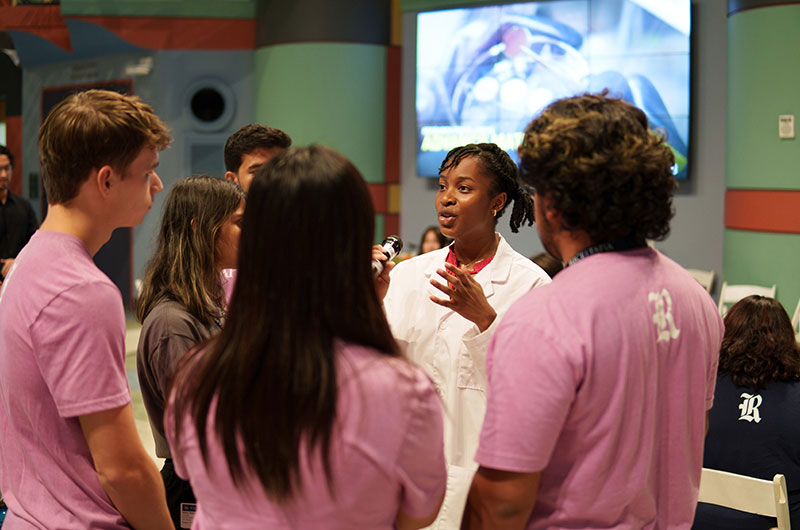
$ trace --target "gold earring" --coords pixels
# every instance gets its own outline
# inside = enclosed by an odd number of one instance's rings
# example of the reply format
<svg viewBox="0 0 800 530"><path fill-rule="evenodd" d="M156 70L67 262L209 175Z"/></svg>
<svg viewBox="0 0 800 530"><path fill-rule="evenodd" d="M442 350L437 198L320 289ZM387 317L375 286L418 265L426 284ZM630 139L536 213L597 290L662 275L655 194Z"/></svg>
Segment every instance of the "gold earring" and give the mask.
<svg viewBox="0 0 800 530"><path fill-rule="evenodd" d="M496 215L496 211L497 210L493 209L491 211L493 217L497 216Z"/></svg>

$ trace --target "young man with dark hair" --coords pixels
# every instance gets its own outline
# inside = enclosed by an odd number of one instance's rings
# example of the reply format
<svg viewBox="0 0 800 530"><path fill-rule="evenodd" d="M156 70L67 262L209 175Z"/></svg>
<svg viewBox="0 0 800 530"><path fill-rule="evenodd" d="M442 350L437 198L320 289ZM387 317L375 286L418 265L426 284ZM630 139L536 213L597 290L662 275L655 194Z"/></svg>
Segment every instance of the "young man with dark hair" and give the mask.
<svg viewBox="0 0 800 530"><path fill-rule="evenodd" d="M243 190L247 192L257 170L271 158L291 146L292 140L287 134L280 130L257 124L249 124L239 129L228 138L224 150L224 159L226 167L225 179L240 185Z"/></svg>
<svg viewBox="0 0 800 530"><path fill-rule="evenodd" d="M156 466L141 444L134 422L124 359L125 316L119 290L93 263L92 256L107 242L115 228L140 225L162 183L155 172L160 152L170 144L170 134L163 122L140 99L98 89L71 95L52 110L39 130L39 159L49 207L46 219L14 262L0 292L0 486L9 509L5 524L13 528L108 529L123 528L172 529L162 481Z"/></svg>
<svg viewBox="0 0 800 530"><path fill-rule="evenodd" d="M666 142L649 129L645 114L629 104L601 95L587 95L555 101L527 127L520 151L522 178L534 197L536 225L545 249L567 265L550 284L525 295L508 311L493 338L487 359L488 404L476 460L481 465L472 483L463 528L690 528L699 487L707 413L712 404L723 326L715 305L707 293L682 267L646 244L646 239L662 239L668 234L675 183L670 170L674 159Z"/></svg>
<svg viewBox="0 0 800 530"><path fill-rule="evenodd" d="M9 188L14 164L14 156L6 146L0 145L0 283L11 267L17 255L25 245L38 227L38 223L35 213L27 200L10 192Z"/></svg>

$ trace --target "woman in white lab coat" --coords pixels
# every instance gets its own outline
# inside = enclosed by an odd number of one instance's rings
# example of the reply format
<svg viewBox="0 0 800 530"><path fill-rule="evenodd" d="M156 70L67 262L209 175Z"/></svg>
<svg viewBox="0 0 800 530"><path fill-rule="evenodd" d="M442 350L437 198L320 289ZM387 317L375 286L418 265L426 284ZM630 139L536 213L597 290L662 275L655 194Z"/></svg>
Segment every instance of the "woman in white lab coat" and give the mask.
<svg viewBox="0 0 800 530"><path fill-rule="evenodd" d="M395 267L387 266L378 278L379 294L385 293L384 307L395 338L408 357L425 369L434 382L446 408L445 435L445 455L448 462L448 483L446 497L438 518L431 528L458 529L472 476L477 466L474 461L486 403L486 353L489 341L502 315L512 303L532 288L550 282L548 275L527 258L514 251L494 228L509 204L513 203L510 226L514 233L526 221L533 224L533 206L531 197L518 187L516 165L498 145L482 143L463 146L449 152L439 169L439 185L435 205L441 232L454 240L452 245L402 262ZM387 259L376 246L372 257L382 260Z"/></svg>

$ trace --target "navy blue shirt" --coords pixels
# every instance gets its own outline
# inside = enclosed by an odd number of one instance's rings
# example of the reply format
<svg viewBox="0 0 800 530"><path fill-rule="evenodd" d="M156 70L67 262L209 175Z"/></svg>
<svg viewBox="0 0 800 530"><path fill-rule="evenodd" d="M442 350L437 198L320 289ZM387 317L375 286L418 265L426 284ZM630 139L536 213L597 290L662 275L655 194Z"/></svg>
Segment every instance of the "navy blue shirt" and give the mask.
<svg viewBox="0 0 800 530"><path fill-rule="evenodd" d="M709 414L709 429L705 443L703 467L711 468L772 481L775 474L783 474L786 479L792 528L800 528L800 382L772 382L764 389L758 391L736 386L728 375L720 375L717 380L714 405ZM776 519L705 504L699 503L693 528L698 529L768 529L777 525Z"/></svg>

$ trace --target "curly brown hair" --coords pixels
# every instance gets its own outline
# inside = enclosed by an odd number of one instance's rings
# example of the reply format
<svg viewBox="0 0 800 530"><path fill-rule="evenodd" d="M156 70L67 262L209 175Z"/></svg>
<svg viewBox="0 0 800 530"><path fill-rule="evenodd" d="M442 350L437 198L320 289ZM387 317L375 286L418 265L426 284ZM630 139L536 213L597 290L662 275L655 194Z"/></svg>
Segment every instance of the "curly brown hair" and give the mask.
<svg viewBox="0 0 800 530"><path fill-rule="evenodd" d="M671 169L675 158L663 138L649 129L647 118L641 110L621 100L608 97L605 92L561 99L550 104L526 129L523 142L519 148L521 180L536 189L538 195L547 195L552 199L554 208L562 214L565 229L585 231L595 243L627 239L642 245L646 239L662 240L668 234L670 221L674 214L672 198L676 185Z"/></svg>
<svg viewBox="0 0 800 530"><path fill-rule="evenodd" d="M800 350L796 342L793 328L790 320L782 305L775 299L752 294L732 306L724 318L725 332L721 347L719 362L719 374L729 374L736 385L757 390L764 388L770 381L793 381L800 380Z"/></svg>

